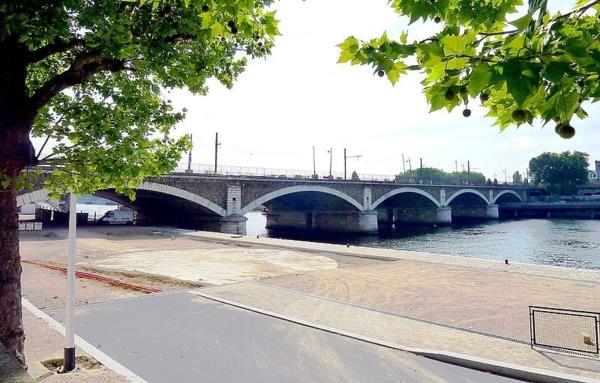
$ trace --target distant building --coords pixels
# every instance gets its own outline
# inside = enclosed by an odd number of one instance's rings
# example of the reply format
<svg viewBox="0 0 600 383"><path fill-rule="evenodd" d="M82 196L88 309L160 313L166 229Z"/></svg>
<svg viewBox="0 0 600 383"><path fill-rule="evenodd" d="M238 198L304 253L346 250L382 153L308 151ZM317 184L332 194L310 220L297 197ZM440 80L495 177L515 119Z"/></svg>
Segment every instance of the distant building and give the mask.
<svg viewBox="0 0 600 383"><path fill-rule="evenodd" d="M595 161L595 170L588 170L588 182L591 183L600 183L600 161Z"/></svg>

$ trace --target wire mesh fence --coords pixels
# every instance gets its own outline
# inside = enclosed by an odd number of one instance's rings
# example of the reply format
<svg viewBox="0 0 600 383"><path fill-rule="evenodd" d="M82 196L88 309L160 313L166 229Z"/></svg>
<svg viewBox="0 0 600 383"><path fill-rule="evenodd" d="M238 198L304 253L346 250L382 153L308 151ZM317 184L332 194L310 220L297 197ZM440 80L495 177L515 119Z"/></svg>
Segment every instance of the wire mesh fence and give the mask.
<svg viewBox="0 0 600 383"><path fill-rule="evenodd" d="M596 357L599 355L599 331L600 313L544 307L530 306L529 310L530 316L531 344L532 348L548 350L562 353Z"/></svg>

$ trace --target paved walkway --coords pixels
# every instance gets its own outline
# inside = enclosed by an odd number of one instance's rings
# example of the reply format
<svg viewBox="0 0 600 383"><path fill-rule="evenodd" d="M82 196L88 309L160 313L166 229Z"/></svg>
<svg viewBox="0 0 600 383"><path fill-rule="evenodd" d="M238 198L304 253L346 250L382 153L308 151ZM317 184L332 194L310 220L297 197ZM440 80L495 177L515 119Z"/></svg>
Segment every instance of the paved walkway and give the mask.
<svg viewBox="0 0 600 383"><path fill-rule="evenodd" d="M403 260L374 265L282 276L261 280L262 283L335 300L410 317L518 339L530 343L529 315L528 306L542 306L600 312L600 284L531 275L425 262Z"/></svg>
<svg viewBox="0 0 600 383"><path fill-rule="evenodd" d="M600 362L551 354L542 353L532 350L529 345L440 326L330 300L254 283L241 283L195 290L195 293L219 298L327 327L362 335L366 337L403 345L409 347L439 350L475 356L496 361L553 371L559 373L586 377L600 380Z"/></svg>
<svg viewBox="0 0 600 383"><path fill-rule="evenodd" d="M3 345L0 342L0 382L13 383L32 383L36 382L20 365L14 358L7 353Z"/></svg>

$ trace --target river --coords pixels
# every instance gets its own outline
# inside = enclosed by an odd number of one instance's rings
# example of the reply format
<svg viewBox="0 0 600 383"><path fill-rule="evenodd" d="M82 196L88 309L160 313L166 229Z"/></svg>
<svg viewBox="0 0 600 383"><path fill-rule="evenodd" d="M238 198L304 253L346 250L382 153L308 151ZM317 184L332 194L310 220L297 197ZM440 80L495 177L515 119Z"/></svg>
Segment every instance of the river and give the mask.
<svg viewBox="0 0 600 383"><path fill-rule="evenodd" d="M377 235L367 236L308 236L304 233L292 232L270 232L265 229L265 217L255 211L246 215L248 235L287 238L332 243L347 243L364 246L429 252L499 260L507 259L518 262L590 269L600 269L600 220L537 219L471 223L452 227L441 227L405 226L393 231L381 232Z"/></svg>

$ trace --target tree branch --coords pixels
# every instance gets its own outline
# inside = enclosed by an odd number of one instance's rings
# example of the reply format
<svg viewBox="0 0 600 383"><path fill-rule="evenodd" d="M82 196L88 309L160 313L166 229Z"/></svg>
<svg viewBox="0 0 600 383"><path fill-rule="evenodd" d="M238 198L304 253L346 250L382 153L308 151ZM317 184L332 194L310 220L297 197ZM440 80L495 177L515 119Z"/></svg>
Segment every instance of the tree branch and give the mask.
<svg viewBox="0 0 600 383"><path fill-rule="evenodd" d="M557 19L563 18L567 18L576 13L579 13L579 17L580 16L588 10L594 6L600 4L600 0L596 0L580 8L574 10L570 12L560 15Z"/></svg>
<svg viewBox="0 0 600 383"><path fill-rule="evenodd" d="M30 99L30 106L33 113L45 105L56 95L65 89L76 85L83 84L89 77L98 72L105 71L117 72L126 69L131 69L124 66L124 61L102 57L99 52L88 52L85 54L79 55L75 62L70 66L72 67L50 79L33 94Z"/></svg>
<svg viewBox="0 0 600 383"><path fill-rule="evenodd" d="M50 138L50 134L48 134L45 140L38 153L35 157L37 159L38 159L49 140Z"/></svg>
<svg viewBox="0 0 600 383"><path fill-rule="evenodd" d="M57 53L66 52L75 47L83 45L84 41L83 39L75 38L68 40L61 39L57 38L53 42L46 45L36 50L29 52L26 58L28 63L34 63L42 60L52 55Z"/></svg>

